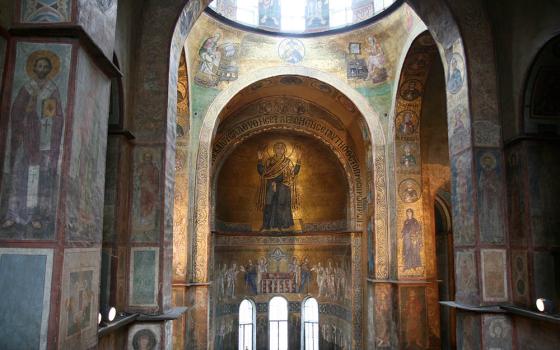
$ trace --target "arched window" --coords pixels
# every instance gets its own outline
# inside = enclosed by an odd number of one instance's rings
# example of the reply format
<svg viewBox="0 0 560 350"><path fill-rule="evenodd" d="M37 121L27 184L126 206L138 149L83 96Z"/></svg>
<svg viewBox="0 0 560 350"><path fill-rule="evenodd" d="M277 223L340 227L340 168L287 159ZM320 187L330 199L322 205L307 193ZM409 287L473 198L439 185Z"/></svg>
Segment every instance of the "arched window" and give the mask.
<svg viewBox="0 0 560 350"><path fill-rule="evenodd" d="M304 301L302 309L303 327L303 350L319 350L319 320L318 303L316 299L313 298L309 298Z"/></svg>
<svg viewBox="0 0 560 350"><path fill-rule="evenodd" d="M254 350L255 330L255 311L254 304L246 299L241 302L239 310L239 325L238 350Z"/></svg>
<svg viewBox="0 0 560 350"><path fill-rule="evenodd" d="M269 303L269 350L288 350L288 305L287 300L281 297L273 297Z"/></svg>

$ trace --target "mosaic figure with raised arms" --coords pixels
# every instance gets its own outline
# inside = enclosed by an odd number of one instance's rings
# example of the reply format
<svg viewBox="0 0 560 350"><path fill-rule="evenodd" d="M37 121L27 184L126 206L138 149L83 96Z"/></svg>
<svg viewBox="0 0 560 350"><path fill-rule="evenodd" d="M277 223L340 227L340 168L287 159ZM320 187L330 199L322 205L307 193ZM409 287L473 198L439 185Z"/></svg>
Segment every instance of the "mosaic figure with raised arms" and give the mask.
<svg viewBox="0 0 560 350"><path fill-rule="evenodd" d="M263 222L261 230L272 230L270 229L284 230L289 229L294 226L292 210L297 208L299 204L298 194L296 188L296 180L301 168L301 164L299 150L293 150L297 159L295 166L290 158L286 155L287 147L285 143L278 142L273 145L273 155L264 161L264 151L258 151L258 159L257 170L261 178L261 183L258 190L257 201L257 205L263 212Z"/></svg>

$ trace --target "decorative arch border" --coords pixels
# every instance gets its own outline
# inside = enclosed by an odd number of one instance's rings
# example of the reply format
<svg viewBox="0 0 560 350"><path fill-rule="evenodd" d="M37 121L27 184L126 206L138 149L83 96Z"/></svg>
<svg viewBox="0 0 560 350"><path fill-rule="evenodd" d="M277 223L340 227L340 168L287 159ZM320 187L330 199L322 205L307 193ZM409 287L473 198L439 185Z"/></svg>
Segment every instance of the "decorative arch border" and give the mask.
<svg viewBox="0 0 560 350"><path fill-rule="evenodd" d="M211 206L210 197L211 190L210 183L212 144L217 128L220 113L230 100L242 90L255 82L268 78L281 75L299 75L314 78L330 85L337 89L354 103L364 118L372 136L374 159L385 159L385 138L379 117L369 104L365 98L347 84L330 74L309 68L293 66L285 66L281 67L267 68L255 72L230 84L228 89L221 92L209 107L202 123L199 135L199 146L196 158L196 168L194 202L196 215L193 219L193 237L191 251L192 261L191 268L192 280L196 282L204 282L208 277L208 262L205 256L198 253L209 250L210 228L210 210ZM376 207L381 205L386 207L386 203L376 203ZM386 217L382 226L386 228ZM362 230L361 226L355 229ZM378 173L376 178L382 176ZM376 192L382 189L376 188Z"/></svg>
<svg viewBox="0 0 560 350"><path fill-rule="evenodd" d="M475 147L498 148L502 143L497 104L496 71L492 61L486 58L493 50L490 27L481 4L476 1L461 3L443 3L439 0L406 0L423 21L436 41L447 77L449 73L449 57L457 52L464 58L466 70L464 84L456 94L447 93L448 121L455 121L457 117L464 118L468 145L462 152L451 153L453 203L457 202L459 183L464 180L472 191L467 196L469 201L476 202L480 194L473 188L476 170ZM210 0L181 0L183 10L174 22L174 32L171 44L168 73L169 77L167 103L167 119L156 110L153 119L163 121L164 128L147 131L149 135L160 137L167 145L165 155L165 176L171 183L166 183L165 208L173 194L173 183L174 145L176 72L174 68L186 37L196 19ZM395 160L394 147L386 147L386 143L374 143L374 166L373 176L375 189L375 231L376 255L375 276L377 280L388 279L396 274L392 261L394 243L389 241L388 220L397 220L386 208L395 201L394 195L388 196L387 188L395 185L387 183L388 172L393 172L392 164ZM461 222L454 221L454 234L459 246L456 251L475 249L479 230L475 203L474 213ZM189 224L193 225L188 232L197 237L190 240L189 249L196 250L195 243L204 238L205 230L199 231L205 222L204 215L189 219ZM206 286L208 277L207 265L205 271L193 260L190 264L188 274L194 285ZM172 236L172 211L165 209L165 236ZM191 197L191 202L196 210L200 196L195 192ZM201 340L209 335L206 329L200 328L200 334L195 337ZM453 205L453 217L460 216L462 208ZM449 127L450 143L458 130ZM203 152L202 147L195 156L197 166ZM210 256L206 239L203 243L206 250L205 258ZM152 114L147 110L140 113L145 118ZM469 77L487 77L468 82ZM389 134L394 131L394 125L389 125ZM458 29L461 22L469 25ZM197 168L197 174L206 170ZM153 3L156 13L160 10ZM287 67L305 70L301 67ZM388 137L391 144L393 137Z"/></svg>
<svg viewBox="0 0 560 350"><path fill-rule="evenodd" d="M387 206L385 162L386 140L378 114L374 111L365 98L347 84L330 74L309 68L293 66L284 66L280 67L268 68L257 71L230 84L228 89L221 92L209 107L202 123L199 135L198 151L196 157L194 203L193 217L191 218L192 228L191 242L189 246L190 268L189 272L190 280L194 283L208 283L211 242L211 191L212 143L217 129L220 113L230 100L242 90L255 82L268 78L281 75L297 75L310 77L319 80L332 86L337 89L353 103L363 116L371 136L372 148L372 160L375 164L373 177L376 181L375 191L375 209L382 214L376 216L376 267L387 279L389 270L388 262L387 235L387 216L388 210ZM363 302L362 279L362 241L360 233L353 233L351 242L353 298L352 315L354 348L358 349L362 347ZM357 225L356 230L364 230Z"/></svg>
<svg viewBox="0 0 560 350"><path fill-rule="evenodd" d="M212 155L213 159L212 170L214 174L219 173L224 161L235 148L247 139L261 133L274 130L293 130L301 134L308 135L316 139L328 147L337 159L344 172L347 188L349 192L347 210L346 230L354 232L359 231L358 227L365 222L367 209L364 201L367 197L366 191L367 187L366 168L356 156L355 149L343 140L342 134L325 122L305 113L298 115L289 115L282 116L277 113L272 113L263 117L252 116L231 126L226 132L223 138L217 140L226 139L221 148ZM249 104L253 105L277 99L277 96L270 96L255 101ZM289 102L293 100L302 101L306 103L313 103L296 97L283 96L282 99ZM239 129L241 133L236 133L234 139L230 138L228 131ZM215 194L217 175L212 184L212 193ZM212 201L211 213L215 213L215 197ZM211 215L210 227L216 227ZM258 121L265 121L259 126Z"/></svg>

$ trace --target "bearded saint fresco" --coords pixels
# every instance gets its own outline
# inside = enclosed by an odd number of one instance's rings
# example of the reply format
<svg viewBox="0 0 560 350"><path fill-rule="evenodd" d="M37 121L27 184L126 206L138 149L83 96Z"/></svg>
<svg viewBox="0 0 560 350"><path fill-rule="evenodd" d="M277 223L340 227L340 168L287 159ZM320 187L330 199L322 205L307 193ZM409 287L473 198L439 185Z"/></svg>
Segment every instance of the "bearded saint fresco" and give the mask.
<svg viewBox="0 0 560 350"><path fill-rule="evenodd" d="M7 208L1 227L6 229L11 227L15 224L26 225L30 224L36 230L43 229L52 217L51 210L54 206L52 202L53 192L55 187L63 124L63 111L59 90L56 84L52 79L58 74L60 66L60 60L55 53L45 50L39 50L31 54L26 62L27 73L30 78L20 89L13 103L10 121L10 152L9 157L10 183L3 197L3 208Z"/></svg>
<svg viewBox="0 0 560 350"><path fill-rule="evenodd" d="M258 194L257 201L258 208L263 211L263 222L261 230L279 230L290 229L294 224L292 209L297 208L299 203L295 184L297 176L300 170L300 161L298 153L295 166L292 161L286 154L287 149L286 144L279 142L274 144L273 149L274 154L264 161L264 155L262 151L258 151L258 159L257 170L261 178Z"/></svg>

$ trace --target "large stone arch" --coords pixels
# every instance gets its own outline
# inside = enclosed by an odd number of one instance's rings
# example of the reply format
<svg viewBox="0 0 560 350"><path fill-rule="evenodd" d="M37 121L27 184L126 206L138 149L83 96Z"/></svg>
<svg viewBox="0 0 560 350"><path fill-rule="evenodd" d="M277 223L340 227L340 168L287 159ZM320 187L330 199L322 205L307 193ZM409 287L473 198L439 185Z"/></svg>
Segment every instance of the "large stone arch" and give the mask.
<svg viewBox="0 0 560 350"><path fill-rule="evenodd" d="M228 88L217 96L209 107L203 120L198 139L198 151L196 152L195 183L193 197L194 207L193 214L190 219L190 241L188 249L189 263L189 279L192 283L208 285L210 275L209 266L211 230L211 201L212 143L218 124L218 118L222 110L232 98L245 88L258 81L268 78L283 75L298 75L313 78L328 84L337 89L351 101L363 116L369 130L370 140L372 147L372 163L375 170L371 177L376 179L375 195L376 273L382 278L389 278L389 258L387 244L388 240L387 231L387 217L388 209L387 205L385 164L386 140L378 115L369 104L364 97L344 82L330 74L313 69L294 66L286 66L261 69L230 84ZM353 299L357 304L353 306L354 339L360 342L354 345L360 349L362 336L362 278L353 278ZM361 238L357 233L352 239L352 264L357 266L352 270L356 276L361 274ZM355 230L361 230L365 228L357 224Z"/></svg>
<svg viewBox="0 0 560 350"><path fill-rule="evenodd" d="M505 190L503 185L504 169L501 123L498 113L497 81L492 36L485 12L478 3L461 4L457 2L451 2L448 7L436 8L433 1L420 3L409 1L426 24L430 33L436 44L443 64L446 84L446 95L453 220L454 250L456 265L456 292L454 307L458 308L457 334L459 347L484 343L481 334L472 338L473 330L481 326L483 322L494 322L496 316L485 314L478 306L510 301L509 291L507 235L504 204ZM401 112L399 100L408 78L406 72L408 56L405 60L395 104L395 111L390 126L391 140L396 139L396 121ZM502 277L503 283L495 295L486 292L490 281L485 267L491 262L497 264L498 279ZM467 312L461 305L474 306L475 313ZM473 276L474 283L465 283L464 275ZM488 208L497 215L489 222ZM490 197L488 185L499 195ZM414 44L406 55L414 56ZM506 326L511 328L510 320L504 319ZM398 227L399 222L392 221L392 227ZM394 162L398 162L395 151ZM484 160L491 159L489 163Z"/></svg>
<svg viewBox="0 0 560 350"><path fill-rule="evenodd" d="M374 160L385 156L385 137L377 114L363 96L339 79L329 74L313 69L294 66L287 66L283 67L267 68L255 72L232 83L227 90L222 91L211 104L204 118L198 139L199 143L196 161L196 172L195 211L198 216L191 219L193 223L192 236L192 256L191 274L193 280L199 282L208 279L208 265L203 261L204 257L197 252L198 249L207 250L210 230L209 210L211 206L210 197L211 147L214 134L216 130L219 114L229 101L243 89L260 80L281 75L301 75L317 79L336 88L353 102L365 119L372 139ZM200 249L196 243L201 243Z"/></svg>
<svg viewBox="0 0 560 350"><path fill-rule="evenodd" d="M164 210L162 236L172 240L172 213L174 174L176 101L175 96L179 55L187 35L194 22L209 0L160 2L154 0L146 3L143 15L143 30L140 36L139 61L136 74L137 88L134 98L136 102L131 114L134 118L133 127L139 145L158 146L164 150L164 167L162 174L165 181L161 206ZM488 60L488 53L493 51L492 36L483 6L480 1L465 3L458 1L445 2L440 0L408 0L411 6L425 23L437 44L447 75L448 69L448 59L454 54L462 55L467 68L460 98L453 94L448 94L447 102L450 119L454 109L465 111L467 123L472 125L470 143L474 146L501 148L501 136L497 105L495 59ZM389 211L376 210L376 243L385 248L376 255L376 278L387 279L396 273L391 267L391 254L387 232ZM394 199L378 190L387 190L385 159L393 158L394 152L386 147L386 140L393 140L389 137L380 143L374 140L375 152L374 159L376 190L380 194L375 199L376 204L385 203L384 209ZM204 159L208 159L210 143L202 140L212 140L213 128L205 120L200 135L200 148L197 153L196 170L208 178L208 163L204 163ZM190 219L189 233L194 236L191 242L195 242L206 234L198 229L209 225L207 212ZM188 269L199 273L192 273L188 281L194 285L207 285L207 271L203 272L194 262ZM465 154L465 162L470 165L464 171L471 179L476 172L475 151L472 146ZM163 276L162 303L163 308L170 306L170 276ZM162 271L167 271L172 257L172 250L166 247L161 260L163 266ZM193 290L191 303L202 306L205 293ZM283 67L285 74L294 74L287 71L304 71L296 74L309 75L310 71L299 67ZM208 203L208 198L197 192L195 204L198 209L200 203ZM207 194L209 182L201 183L196 176L197 191L202 187ZM375 138L374 131L381 132L381 128L373 130L370 125L371 135ZM198 339L206 338L206 332L197 334ZM201 315L200 322L205 326L207 318ZM472 200L477 200L477 194L472 191ZM348 96L355 95L356 91L349 91ZM163 43L170 51L161 49ZM237 84L230 84L229 91ZM203 299L194 298L198 293ZM499 155L498 164L503 163ZM383 232L383 236L378 238L379 232ZM208 112L216 105L218 98ZM368 119L369 113L363 113Z"/></svg>

